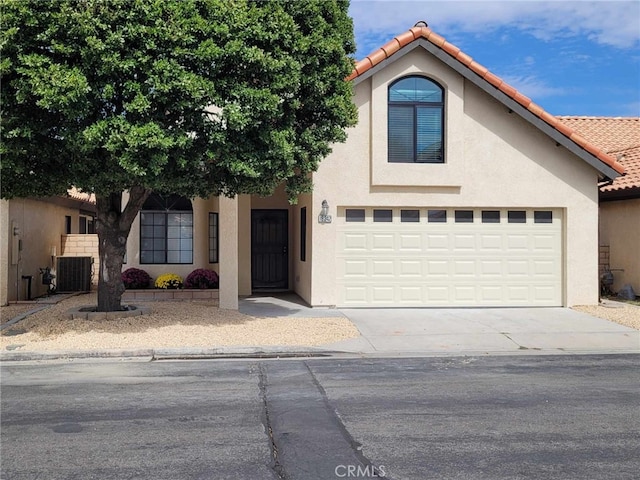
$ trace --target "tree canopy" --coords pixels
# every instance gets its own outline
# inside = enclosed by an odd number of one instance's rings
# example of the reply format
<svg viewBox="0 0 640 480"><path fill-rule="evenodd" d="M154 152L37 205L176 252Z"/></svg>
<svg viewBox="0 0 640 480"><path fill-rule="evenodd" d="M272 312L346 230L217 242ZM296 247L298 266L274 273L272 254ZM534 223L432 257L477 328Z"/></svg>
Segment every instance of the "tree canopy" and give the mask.
<svg viewBox="0 0 640 480"><path fill-rule="evenodd" d="M0 146L1 198L60 195L73 186L96 195L100 264L98 310L118 310L124 288L120 275L131 225L150 191L194 197L248 193L268 195L283 182L291 201L311 187L310 173L317 169L319 161L329 153L332 143L346 140L345 128L355 124L356 112L349 83L344 80L352 70L354 49L353 30L346 0L10 0L3 0L0 63L2 107ZM123 190L130 192L126 206L121 204Z"/></svg>
<svg viewBox="0 0 640 480"><path fill-rule="evenodd" d="M298 1L200 0L15 0L2 4L3 27L1 48L2 100L2 197L62 195L71 186L106 196L135 186L193 197L213 194L268 193L285 180L290 198L309 189L308 175L329 152L331 143L345 140L344 128L354 124L356 115L346 77L351 72L354 44L351 19L347 15L348 2L341 0Z"/></svg>

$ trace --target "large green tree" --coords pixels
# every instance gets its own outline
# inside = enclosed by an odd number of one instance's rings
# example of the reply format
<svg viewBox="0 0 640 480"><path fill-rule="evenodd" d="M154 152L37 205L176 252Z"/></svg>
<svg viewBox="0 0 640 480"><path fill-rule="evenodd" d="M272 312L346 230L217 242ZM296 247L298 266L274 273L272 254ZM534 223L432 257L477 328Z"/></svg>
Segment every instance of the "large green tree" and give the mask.
<svg viewBox="0 0 640 480"><path fill-rule="evenodd" d="M72 186L96 195L100 266L98 311L120 310L122 293L121 270L131 224L151 191L189 196L230 195L242 193L268 194L284 181L290 199L311 188L309 175L329 152L331 143L345 140L345 129L357 120L350 85L343 80L351 72L354 41L347 0L81 0L1 0L1 53L2 137L0 147L3 198L59 195ZM128 201L122 206L122 191L129 191Z"/></svg>

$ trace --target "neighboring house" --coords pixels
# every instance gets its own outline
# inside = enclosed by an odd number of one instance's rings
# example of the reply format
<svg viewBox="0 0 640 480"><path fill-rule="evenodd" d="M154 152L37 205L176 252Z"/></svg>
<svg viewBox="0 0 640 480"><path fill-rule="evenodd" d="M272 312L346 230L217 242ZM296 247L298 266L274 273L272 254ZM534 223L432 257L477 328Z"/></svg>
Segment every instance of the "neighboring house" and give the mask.
<svg viewBox="0 0 640 480"><path fill-rule="evenodd" d="M626 284L631 284L636 294L640 294L640 117L619 118L603 117L558 117L562 122L577 131L591 142L616 159L626 168L626 176L616 178L612 183L606 182L600 188L600 219L599 240L601 252L601 269L611 269L614 276L614 282L611 288L615 293Z"/></svg>
<svg viewBox="0 0 640 480"><path fill-rule="evenodd" d="M40 269L49 267L55 275L58 256L82 256L93 257L95 261L93 269L97 268L97 237L94 233L95 201L93 195L85 194L73 189L64 197L33 198L5 200L0 200L0 304L4 305L11 301L27 300L29 296L28 285L31 276L31 299L47 293L48 285L43 285Z"/></svg>
<svg viewBox="0 0 640 480"><path fill-rule="evenodd" d="M598 303L598 183L618 176L625 171L621 164L423 25L398 36L357 64L349 79L354 87L360 123L349 130L347 142L336 145L313 176L314 193L300 196L297 206L289 206L283 188L267 199L251 195L193 200L151 198L132 227L127 253L128 265L146 269L153 277L170 271L185 276L196 267L214 268L220 275L220 306L234 309L238 296L260 291L292 290L311 306L369 307L526 306L566 306Z"/></svg>
<svg viewBox="0 0 640 480"><path fill-rule="evenodd" d="M220 307L237 308L239 296L265 291L292 290L311 306L370 307L567 306L598 303L598 182L616 178L625 171L622 165L425 26L417 26L400 35L356 64L351 76L360 122L348 131L347 143L336 145L313 176L314 193L301 195L296 206L289 205L283 187L267 198L250 195L196 199L150 197L131 229L125 267L141 267L154 277L169 272L186 276L196 268L212 268L220 274Z"/></svg>

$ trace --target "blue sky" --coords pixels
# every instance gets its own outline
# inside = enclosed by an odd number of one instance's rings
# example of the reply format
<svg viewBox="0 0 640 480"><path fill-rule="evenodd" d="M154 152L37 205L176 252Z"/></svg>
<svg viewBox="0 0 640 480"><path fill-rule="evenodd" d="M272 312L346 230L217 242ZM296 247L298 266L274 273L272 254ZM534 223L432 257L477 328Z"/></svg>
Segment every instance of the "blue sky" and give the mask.
<svg viewBox="0 0 640 480"><path fill-rule="evenodd" d="M534 1L506 0L499 1L351 0L350 13L354 21L357 49L356 58L361 59L397 35L409 29L419 20L424 20L435 31L554 115L619 116L640 116L640 1Z"/></svg>

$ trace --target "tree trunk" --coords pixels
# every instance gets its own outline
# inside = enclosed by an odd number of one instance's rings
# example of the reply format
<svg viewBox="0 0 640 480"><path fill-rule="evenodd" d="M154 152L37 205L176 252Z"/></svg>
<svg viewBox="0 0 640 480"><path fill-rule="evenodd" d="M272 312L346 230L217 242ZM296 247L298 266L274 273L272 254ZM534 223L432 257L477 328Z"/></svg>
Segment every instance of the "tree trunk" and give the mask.
<svg viewBox="0 0 640 480"><path fill-rule="evenodd" d="M98 301L97 310L102 312L117 311L122 309L121 298L125 290L121 275L128 236L133 222L149 194L150 190L137 186L129 189L129 198L126 207L122 210L122 193L113 193L109 195L96 195L96 204L97 212L96 227L99 243L99 260L100 264L98 284Z"/></svg>

